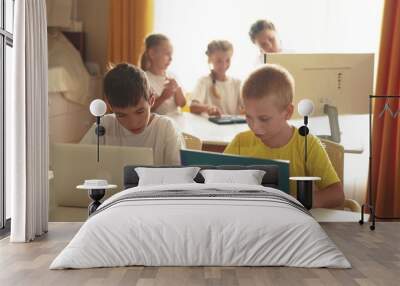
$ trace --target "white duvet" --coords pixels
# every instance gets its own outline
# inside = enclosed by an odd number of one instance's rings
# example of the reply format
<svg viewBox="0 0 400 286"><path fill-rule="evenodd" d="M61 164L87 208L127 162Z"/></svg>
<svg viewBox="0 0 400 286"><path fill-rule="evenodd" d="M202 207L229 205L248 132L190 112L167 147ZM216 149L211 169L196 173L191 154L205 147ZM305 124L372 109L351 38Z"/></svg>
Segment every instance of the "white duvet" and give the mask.
<svg viewBox="0 0 400 286"><path fill-rule="evenodd" d="M351 268L350 264L344 256L312 216L288 204L277 201L258 198L212 197L191 197L157 198L117 201L123 197L148 191L189 190L203 192L210 188L220 191L261 190L273 195L280 195L293 202L297 202L294 198L276 189L250 185L214 184L193 184L138 187L128 189L111 197L100 206L99 212L88 219L65 249L61 252L51 264L50 269L75 268L108 267L134 265L157 266L201 266L205 265L224 266L278 266Z"/></svg>

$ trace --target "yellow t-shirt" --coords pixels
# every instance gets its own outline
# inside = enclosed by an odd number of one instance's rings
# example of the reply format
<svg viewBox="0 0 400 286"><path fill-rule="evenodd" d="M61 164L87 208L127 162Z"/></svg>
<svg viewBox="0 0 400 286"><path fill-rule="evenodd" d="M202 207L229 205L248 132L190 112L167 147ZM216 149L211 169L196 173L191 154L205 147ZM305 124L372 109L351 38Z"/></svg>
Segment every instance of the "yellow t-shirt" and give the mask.
<svg viewBox="0 0 400 286"><path fill-rule="evenodd" d="M292 137L286 145L278 148L271 148L267 146L251 131L239 133L234 139L226 148L224 153L269 159L273 159L290 160L289 168L290 176L314 176L321 177L321 180L316 182L318 189L322 189L340 181L334 169L322 144L318 138L310 134L307 137L307 175L305 171L304 160L304 137L300 135L297 128L293 127L294 131ZM290 192L294 197L296 194L296 182L290 181Z"/></svg>

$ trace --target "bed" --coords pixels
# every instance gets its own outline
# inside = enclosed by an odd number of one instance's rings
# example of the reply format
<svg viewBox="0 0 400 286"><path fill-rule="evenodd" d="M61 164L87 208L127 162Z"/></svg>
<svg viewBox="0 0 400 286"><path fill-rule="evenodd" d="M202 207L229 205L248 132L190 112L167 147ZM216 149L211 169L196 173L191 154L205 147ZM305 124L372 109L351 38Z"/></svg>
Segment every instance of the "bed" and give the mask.
<svg viewBox="0 0 400 286"><path fill-rule="evenodd" d="M97 267L114 267L134 265L155 266L276 266L309 267L350 268L349 262L307 210L291 196L277 189L278 183L277 166L200 166L201 172L214 169L221 170L238 170L243 173L247 170L264 170L260 185L229 183L212 183L204 182L204 173L197 173L193 183L140 185L137 166L126 166L124 176L125 190L107 199L85 223L73 239L51 264L50 269L88 268Z"/></svg>

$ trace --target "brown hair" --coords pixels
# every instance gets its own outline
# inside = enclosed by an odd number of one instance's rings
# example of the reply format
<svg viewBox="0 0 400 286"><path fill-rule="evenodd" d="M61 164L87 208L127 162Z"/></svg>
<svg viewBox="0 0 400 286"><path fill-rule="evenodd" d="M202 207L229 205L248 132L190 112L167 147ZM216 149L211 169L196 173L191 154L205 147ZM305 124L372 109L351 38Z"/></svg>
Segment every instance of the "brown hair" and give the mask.
<svg viewBox="0 0 400 286"><path fill-rule="evenodd" d="M209 43L207 47L206 54L209 58L214 52L218 51L229 52L233 53L233 46L229 41L223 40L214 40ZM221 98L221 97L218 93L215 86L216 82L216 77L215 72L211 69L210 75L212 82L211 91L212 95L216 97L217 98Z"/></svg>
<svg viewBox="0 0 400 286"><path fill-rule="evenodd" d="M272 64L267 64L251 73L245 81L242 88L242 98L261 98L267 96L274 96L276 99L278 107L281 110L285 109L293 100L295 84L292 76L286 69L281 66Z"/></svg>
<svg viewBox="0 0 400 286"><path fill-rule="evenodd" d="M270 21L266 20L259 20L252 24L252 25L249 31L249 35L253 43L255 42L255 38L257 35L259 33L265 30L271 30L276 31L274 24Z"/></svg>
<svg viewBox="0 0 400 286"><path fill-rule="evenodd" d="M137 67L128 63L121 63L114 66L110 65L111 69L105 74L103 85L106 99L113 108L113 106L123 108L131 106L136 106L141 98L143 98L147 101L150 96L150 87L145 73Z"/></svg>
<svg viewBox="0 0 400 286"><path fill-rule="evenodd" d="M139 60L139 65L141 69L145 71L149 69L150 65L150 60L148 56L148 50L155 47L159 46L163 41L169 41L168 37L162 34L150 34L145 38L144 45L144 50Z"/></svg>

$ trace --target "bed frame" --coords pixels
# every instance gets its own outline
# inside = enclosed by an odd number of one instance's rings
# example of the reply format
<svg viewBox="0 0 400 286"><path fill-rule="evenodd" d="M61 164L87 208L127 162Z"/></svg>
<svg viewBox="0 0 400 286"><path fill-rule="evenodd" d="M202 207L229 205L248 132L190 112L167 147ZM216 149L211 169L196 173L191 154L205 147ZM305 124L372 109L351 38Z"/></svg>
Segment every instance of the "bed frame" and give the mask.
<svg viewBox="0 0 400 286"><path fill-rule="evenodd" d="M207 169L233 170L246 170L251 169L262 170L267 171L262 180L262 185L266 187L270 187L274 188L279 189L279 165L251 165L247 166L229 165L218 166L206 165L198 165L202 170ZM134 166L130 165L124 167L124 189L135 187L137 186L139 181L139 177L135 170L136 167L159 168L182 168L186 166ZM195 178L195 182L200 183L204 183L204 178L199 172Z"/></svg>

